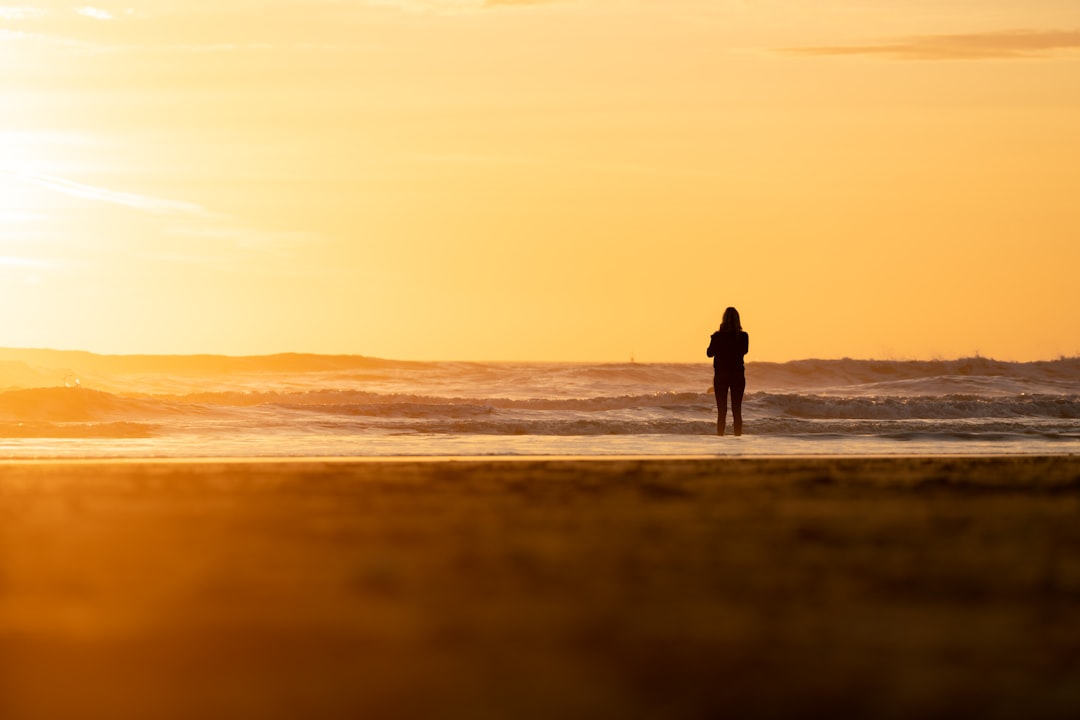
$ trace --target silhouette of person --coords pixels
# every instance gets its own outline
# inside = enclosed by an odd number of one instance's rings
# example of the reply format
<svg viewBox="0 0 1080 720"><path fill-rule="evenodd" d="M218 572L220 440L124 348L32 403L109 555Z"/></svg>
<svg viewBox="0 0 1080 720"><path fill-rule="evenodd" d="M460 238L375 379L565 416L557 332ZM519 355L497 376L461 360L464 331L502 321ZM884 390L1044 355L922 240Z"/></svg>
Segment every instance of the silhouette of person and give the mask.
<svg viewBox="0 0 1080 720"><path fill-rule="evenodd" d="M748 351L749 335L742 330L739 312L733 307L729 307L725 310L719 330L712 334L706 356L713 358L714 376L714 390L718 411L717 433L720 437L726 433L727 397L730 389L732 413L734 424L734 435L738 436L742 435L742 419L741 406L745 389L744 356Z"/></svg>

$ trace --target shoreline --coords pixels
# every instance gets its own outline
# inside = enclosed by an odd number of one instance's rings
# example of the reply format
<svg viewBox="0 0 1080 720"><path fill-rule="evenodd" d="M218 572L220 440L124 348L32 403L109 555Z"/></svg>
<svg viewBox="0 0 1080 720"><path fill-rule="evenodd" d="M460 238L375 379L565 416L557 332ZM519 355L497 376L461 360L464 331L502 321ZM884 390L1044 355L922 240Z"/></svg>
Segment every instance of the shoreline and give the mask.
<svg viewBox="0 0 1080 720"><path fill-rule="evenodd" d="M950 453L935 452L923 453L861 453L747 454L742 455L697 453L693 454L542 454L520 455L508 454L408 455L285 455L279 456L257 455L187 456L80 456L0 457L0 465L53 464L155 464L239 464L250 465L282 463L287 464L321 463L328 464L474 462L538 462L561 461L584 462L588 461L605 462L647 461L651 462L714 461L797 461L801 462L828 461L840 459L861 460L997 459L1024 458L1072 458L1080 460L1080 452L1073 451L1053 452L1035 450L1030 452L1010 453L991 453L975 451Z"/></svg>

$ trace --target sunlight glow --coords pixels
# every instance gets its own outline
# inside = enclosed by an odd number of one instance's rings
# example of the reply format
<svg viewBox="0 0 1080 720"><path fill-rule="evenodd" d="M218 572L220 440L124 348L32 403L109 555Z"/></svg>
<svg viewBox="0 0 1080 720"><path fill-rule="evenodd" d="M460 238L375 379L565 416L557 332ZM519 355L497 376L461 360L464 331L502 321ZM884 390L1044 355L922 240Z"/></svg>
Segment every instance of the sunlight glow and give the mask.
<svg viewBox="0 0 1080 720"><path fill-rule="evenodd" d="M1008 361L1080 353L1069 319L1076 316L1080 169L1080 37L1075 2L988 0L941 4L880 0L855 10L850 2L784 3L773 0L371 0L316 3L197 0L91 5L44 0L0 6L0 264L9 283L1 300L26 312L0 332L0 345L62 346L102 352L349 353L418 360L704 361L704 343L726 305L738 306L753 340L749 361L820 357L958 357L978 352Z"/></svg>

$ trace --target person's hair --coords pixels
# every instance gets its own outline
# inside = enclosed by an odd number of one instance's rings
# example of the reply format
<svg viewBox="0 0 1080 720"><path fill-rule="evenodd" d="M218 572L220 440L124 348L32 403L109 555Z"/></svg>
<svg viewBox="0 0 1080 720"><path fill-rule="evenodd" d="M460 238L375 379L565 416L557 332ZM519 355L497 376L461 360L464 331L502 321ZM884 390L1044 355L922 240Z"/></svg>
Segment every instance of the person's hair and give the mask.
<svg viewBox="0 0 1080 720"><path fill-rule="evenodd" d="M723 314L722 322L719 328L720 332L738 332L742 330L740 318L738 311L733 307L728 307Z"/></svg>

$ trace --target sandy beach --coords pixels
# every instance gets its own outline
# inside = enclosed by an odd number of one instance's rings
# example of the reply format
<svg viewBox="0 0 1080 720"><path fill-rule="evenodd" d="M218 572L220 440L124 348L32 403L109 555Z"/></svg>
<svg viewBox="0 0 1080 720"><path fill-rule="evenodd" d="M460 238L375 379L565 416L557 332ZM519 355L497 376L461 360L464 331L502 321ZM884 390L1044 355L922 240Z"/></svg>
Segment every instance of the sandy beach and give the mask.
<svg viewBox="0 0 1080 720"><path fill-rule="evenodd" d="M0 716L7 720L178 718L509 718L915 717L1070 718L1080 717L1080 457L910 458L620 459L214 462L35 462L0 464Z"/></svg>

